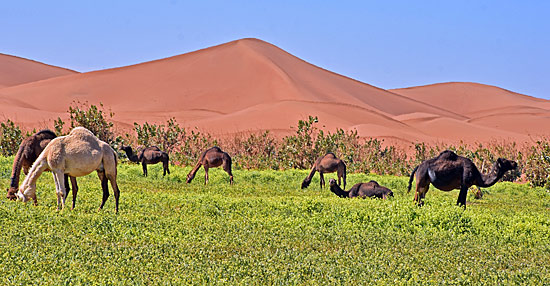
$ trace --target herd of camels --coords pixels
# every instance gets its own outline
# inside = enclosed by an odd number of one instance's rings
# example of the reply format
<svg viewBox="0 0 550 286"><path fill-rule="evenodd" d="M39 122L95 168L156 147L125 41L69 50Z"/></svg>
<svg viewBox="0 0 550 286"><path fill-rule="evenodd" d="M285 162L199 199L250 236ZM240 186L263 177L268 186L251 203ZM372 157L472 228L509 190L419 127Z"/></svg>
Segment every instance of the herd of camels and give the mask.
<svg viewBox="0 0 550 286"><path fill-rule="evenodd" d="M109 182L113 190L115 199L115 211L118 212L120 192L117 183L117 153L105 142L100 140L90 131L83 127L76 127L68 135L57 137L51 130L43 130L23 140L14 159L11 176L10 186L7 190L7 198L13 200L19 199L25 202L31 199L37 205L36 183L43 171L51 171L53 174L57 197L57 209L63 209L69 189L69 180L72 186L72 210L75 206L78 189L76 177L84 176L96 171L101 182L103 196L99 209L102 209L109 196ZM458 155L447 149L435 157L424 161L413 170L409 178L408 193L411 188L413 180L416 179L416 189L414 200L420 206L431 184L442 191L460 190L457 203L465 208L468 188L473 185L488 187L494 185L506 172L517 168L516 162L499 157L488 174L482 174L470 159ZM316 160L309 174L302 183L301 188L307 188L316 172L320 173L320 185L321 189L325 186L324 173L337 173L338 182L332 178L329 182L330 190L339 197L349 198L360 197L358 198L374 197L384 199L393 195L392 191L374 181L356 184L346 192L346 166L343 160L337 158L335 154L329 152ZM234 184L231 168L231 156L217 147L212 147L202 153L194 167L187 176L186 182L190 184L201 165L205 171L205 184L208 184L208 169L221 166L229 174L230 184ZM148 147L135 154L130 146L124 146L120 149L125 151L130 161L142 164L144 176L147 176L147 164L163 163L163 176L169 173L169 155L155 146ZM21 168L26 176L20 186L19 181ZM342 178L344 190L340 187Z"/></svg>

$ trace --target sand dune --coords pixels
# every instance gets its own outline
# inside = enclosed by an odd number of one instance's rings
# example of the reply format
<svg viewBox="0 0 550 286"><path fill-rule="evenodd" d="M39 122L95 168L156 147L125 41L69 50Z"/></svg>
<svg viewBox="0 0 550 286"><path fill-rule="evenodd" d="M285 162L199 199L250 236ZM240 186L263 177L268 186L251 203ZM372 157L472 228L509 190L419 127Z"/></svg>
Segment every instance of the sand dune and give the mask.
<svg viewBox="0 0 550 286"><path fill-rule="evenodd" d="M4 54L0 54L0 89L6 87L14 86L27 83L65 75L78 73L71 70L53 66L30 60Z"/></svg>
<svg viewBox="0 0 550 286"><path fill-rule="evenodd" d="M394 89L389 91L423 102L428 103L441 108L452 111L467 117L476 114L487 112L497 109L502 109L507 107L526 106L550 110L550 101L529 96L517 93L493 86L476 83L462 82L449 82L423 86L398 89Z"/></svg>
<svg viewBox="0 0 550 286"><path fill-rule="evenodd" d="M529 139L527 135L535 132L549 134L550 130L546 124L550 110L549 102L490 86L468 83L449 83L387 91L314 66L268 43L255 39L243 39L186 54L130 66L79 74L71 72L64 75L0 88L0 116L11 118L28 126L50 122L58 116L65 117L67 109L75 101L101 104L116 113L114 119L120 128L131 128L133 122L161 123L174 116L181 125L217 135L238 134L267 130L271 130L278 135L290 134L298 121L311 115L320 117L319 127L332 131L336 129L357 130L361 137L387 138L405 145L421 141L483 141L497 139L524 141Z"/></svg>

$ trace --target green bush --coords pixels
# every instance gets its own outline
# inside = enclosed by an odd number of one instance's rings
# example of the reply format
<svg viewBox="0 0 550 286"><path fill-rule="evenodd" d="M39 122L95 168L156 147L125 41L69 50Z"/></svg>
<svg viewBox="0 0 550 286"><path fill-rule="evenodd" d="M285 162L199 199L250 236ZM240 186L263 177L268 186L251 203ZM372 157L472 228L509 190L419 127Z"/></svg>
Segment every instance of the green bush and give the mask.
<svg viewBox="0 0 550 286"><path fill-rule="evenodd" d="M86 128L92 132L101 140L111 144L117 140L112 130L114 124L110 121L114 115L113 111L108 113L103 110L103 104L100 103L100 107L93 105L89 105L86 103L75 102L74 106L70 106L68 111L70 119L70 125L72 129L78 126L81 126ZM56 132L58 128L56 124Z"/></svg>
<svg viewBox="0 0 550 286"><path fill-rule="evenodd" d="M142 126L135 122L134 123L134 129L137 135L137 143L147 147L156 145L164 151L170 153L172 153L175 149L185 138L185 129L179 126L175 118L171 118L166 123L166 125L162 125L150 124L146 121Z"/></svg>
<svg viewBox="0 0 550 286"><path fill-rule="evenodd" d="M531 186L538 187L544 187L550 190L550 145L548 141L538 141L536 146L532 146L530 154L527 157L524 164L525 166L525 173L527 178L530 182Z"/></svg>
<svg viewBox="0 0 550 286"><path fill-rule="evenodd" d="M7 121L0 124L0 155L5 156L10 156L16 154L21 143L23 139L22 136L22 132L20 128L12 121L9 118Z"/></svg>

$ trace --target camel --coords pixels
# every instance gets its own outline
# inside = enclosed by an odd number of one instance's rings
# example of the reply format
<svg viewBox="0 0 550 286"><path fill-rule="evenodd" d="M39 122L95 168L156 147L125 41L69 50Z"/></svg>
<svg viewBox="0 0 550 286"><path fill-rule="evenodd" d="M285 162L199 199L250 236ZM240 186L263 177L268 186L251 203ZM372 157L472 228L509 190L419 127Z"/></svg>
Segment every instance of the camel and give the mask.
<svg viewBox="0 0 550 286"><path fill-rule="evenodd" d="M32 166L20 187L17 195L24 203L33 198L35 206L37 203L36 190L36 182L42 173L47 170L51 170L54 176L57 198L57 210L64 208L67 193L62 180L65 174L74 177L78 177L87 175L95 170L99 177L103 191L103 195L102 202L99 208L101 210L109 196L108 185L109 180L114 191L115 201L115 209L118 214L119 196L119 189L116 182L117 172L117 157L115 151L106 143L100 140L90 131L83 127L76 127L68 135L55 138L48 144Z"/></svg>
<svg viewBox="0 0 550 286"><path fill-rule="evenodd" d="M224 171L228 173L230 177L230 184L233 185L233 177L231 169L231 163L232 165L231 157L227 153L222 151L219 147L215 146L208 149L201 154L198 161L195 166L190 172L187 176L187 183L190 183L201 166L203 166L205 171L205 186L208 182L208 172L209 168L217 167L221 165Z"/></svg>
<svg viewBox="0 0 550 286"><path fill-rule="evenodd" d="M470 159L460 156L449 150L441 152L437 157L426 160L416 167L411 173L408 188L408 192L410 191L413 179L416 172L416 191L414 199L418 205L422 205L423 201L431 183L437 188L444 191L450 191L454 189L460 189L457 204L466 207L466 200L468 188L474 185L481 187L489 187L495 184L506 172L517 168L517 163L513 161L499 157L488 174L482 174Z"/></svg>
<svg viewBox="0 0 550 286"><path fill-rule="evenodd" d="M162 161L163 165L163 177L166 173L170 174L169 165L169 157L167 153L162 151L156 146L151 146L139 151L137 155L133 153L131 146L122 146L121 148L127 155L129 160L136 163L141 163L143 168L144 177L148 175L147 164L156 164Z"/></svg>
<svg viewBox="0 0 550 286"><path fill-rule="evenodd" d="M14 160L10 180L10 186L7 190L7 198L11 200L17 199L16 193L18 192L21 168L26 176L30 168L43 150L50 142L53 139L57 137L53 131L45 129L38 132L24 139L20 145ZM78 191L78 186L75 178L71 177L73 199L73 203L72 207L74 208L76 200L76 196ZM67 191L70 190L68 176L65 175L64 180Z"/></svg>
<svg viewBox="0 0 550 286"><path fill-rule="evenodd" d="M348 191L343 190L337 183L335 179L330 179L329 182L330 190L338 196L342 198L351 198L360 197L358 198L374 197L378 198L385 199L389 196L393 196L393 192L389 189L383 186L380 186L377 182L372 180L367 183L360 183L356 184Z"/></svg>
<svg viewBox="0 0 550 286"><path fill-rule="evenodd" d="M337 158L334 153L329 152L325 155L318 158L312 168L310 173L303 181L301 187L303 189L307 188L310 185L312 177L313 177L316 171L318 171L320 175L320 185L321 189L325 186L324 173L328 173L337 172L338 180L338 185L341 185L341 178L343 178L344 188L345 190L346 182L346 166L343 160Z"/></svg>

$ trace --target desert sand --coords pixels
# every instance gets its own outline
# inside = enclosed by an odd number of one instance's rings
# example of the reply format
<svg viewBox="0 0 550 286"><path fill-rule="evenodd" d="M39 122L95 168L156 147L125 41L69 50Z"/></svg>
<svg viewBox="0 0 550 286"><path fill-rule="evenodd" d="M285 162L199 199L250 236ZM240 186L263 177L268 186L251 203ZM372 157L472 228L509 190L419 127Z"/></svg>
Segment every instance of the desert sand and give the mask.
<svg viewBox="0 0 550 286"><path fill-rule="evenodd" d="M0 54L0 88L8 87L55 77L78 73L68 69L57 67L34 61L22 58L4 54Z"/></svg>
<svg viewBox="0 0 550 286"><path fill-rule="evenodd" d="M414 142L436 142L451 143L463 141L469 143L502 140L524 143L532 142L535 136L550 135L550 101L516 93L492 86L475 83L446 83L391 90L385 90L326 70L308 63L273 45L257 39L243 39L181 55L119 68L80 73L6 55L0 56L0 118L9 118L26 127L52 127L56 117L66 118L68 107L76 101L103 105L115 113L114 121L121 128L130 128L134 122L162 123L174 116L180 125L210 133L214 136L270 130L278 136L292 133L297 121L310 115L319 117L319 127L331 131L341 128L345 130L357 130L360 136L386 139L397 144L409 145Z"/></svg>

